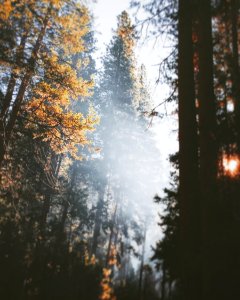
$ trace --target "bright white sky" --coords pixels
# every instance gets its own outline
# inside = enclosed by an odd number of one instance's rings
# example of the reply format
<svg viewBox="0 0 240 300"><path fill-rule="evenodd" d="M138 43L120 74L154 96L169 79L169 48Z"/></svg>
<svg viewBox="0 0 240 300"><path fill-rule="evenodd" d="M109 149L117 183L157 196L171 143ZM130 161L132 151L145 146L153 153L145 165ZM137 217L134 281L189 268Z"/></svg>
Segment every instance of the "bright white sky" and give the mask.
<svg viewBox="0 0 240 300"><path fill-rule="evenodd" d="M95 28L98 33L97 38L98 42L97 44L99 51L99 56L104 53L106 47L110 41L112 36L113 30L116 29L117 23L117 17L123 10L127 10L131 17L134 11L129 9L130 4L130 0L99 0L92 4L92 10L95 17ZM159 52L159 42L154 47L155 41L153 38L152 42L143 44L145 38L142 38L139 42L136 50L136 54L139 65L142 63L147 67L149 75L149 79L153 80L153 87L158 75L158 69L157 65L164 57L167 50L163 48ZM141 18L144 16L141 14Z"/></svg>
<svg viewBox="0 0 240 300"><path fill-rule="evenodd" d="M117 16L124 10L128 10L130 1L128 0L98 0L96 3L92 4L92 10L95 17L95 27L99 34L98 35L98 48L102 50L103 51L106 45L110 42L112 34L112 29L114 28L115 30L117 23Z"/></svg>

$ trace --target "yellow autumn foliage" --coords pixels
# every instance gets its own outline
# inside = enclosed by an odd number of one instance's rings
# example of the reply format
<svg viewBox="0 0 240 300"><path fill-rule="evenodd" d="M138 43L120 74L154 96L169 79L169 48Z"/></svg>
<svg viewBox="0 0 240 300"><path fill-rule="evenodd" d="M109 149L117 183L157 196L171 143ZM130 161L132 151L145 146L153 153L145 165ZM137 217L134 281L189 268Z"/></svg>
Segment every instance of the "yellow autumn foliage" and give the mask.
<svg viewBox="0 0 240 300"><path fill-rule="evenodd" d="M103 268L102 273L102 279L100 283L101 289L101 293L99 297L100 300L116 300L116 296L114 295L114 291L112 285L112 280L111 275L112 277L112 271L114 266L117 266L117 251L116 246L112 244L110 248L110 251L107 263L108 267L107 268Z"/></svg>
<svg viewBox="0 0 240 300"><path fill-rule="evenodd" d="M33 130L34 138L47 142L56 154L64 154L68 152L75 158L81 157L78 153L79 145L91 145L86 133L93 131L95 125L99 122L99 118L91 106L88 113L85 117L83 114L74 112L71 105L71 101L81 101L86 97L92 96L93 81L87 81L77 76L76 67L80 67L86 65L86 60L79 61L78 66L74 66L72 62L73 55L81 53L85 51L84 36L88 33L90 20L89 13L86 7L80 3L70 0L45 0L41 1L33 0L6 0L0 2L0 18L6 20L10 27L13 23L17 30L16 35L18 39L16 42L16 49L9 49L11 56L21 52L22 58L30 56L26 50L18 44L25 35L26 39L26 43L30 49L36 45L45 21L47 19L47 24L37 55L34 54L34 65L37 67L32 74L32 79L33 85L28 88L27 98L23 103L21 111L27 121L25 125ZM10 72L13 71L17 77L28 72L29 65L5 65L6 71Z"/></svg>
<svg viewBox="0 0 240 300"><path fill-rule="evenodd" d="M0 2L0 18L4 20L7 20L13 9L12 2L11 0L5 0Z"/></svg>
<svg viewBox="0 0 240 300"><path fill-rule="evenodd" d="M110 250L109 256L108 263L109 266L113 266L117 265L117 250L115 246L113 245L111 245Z"/></svg>
<svg viewBox="0 0 240 300"><path fill-rule="evenodd" d="M131 19L129 17L128 13L125 11L123 11L121 15L119 17L119 23L117 31L118 36L122 39L124 47L124 54L125 54L127 58L131 58L133 55L133 53L135 45L135 35L136 33L134 27L131 23Z"/></svg>
<svg viewBox="0 0 240 300"><path fill-rule="evenodd" d="M105 268L103 268L103 277L100 284L102 290L99 299L102 300L116 300L116 297L114 296L113 289L111 285L111 277L110 277L112 272L111 269Z"/></svg>
<svg viewBox="0 0 240 300"><path fill-rule="evenodd" d="M88 26L90 20L89 17L87 9L84 7L78 7L78 8L81 13L81 17L79 17L79 13L74 12L70 14L64 16L58 17L59 24L61 25L59 32L61 36L61 40L59 41L65 54L67 55L75 53L84 51L85 48L84 45L82 38L88 31L88 29L87 24Z"/></svg>

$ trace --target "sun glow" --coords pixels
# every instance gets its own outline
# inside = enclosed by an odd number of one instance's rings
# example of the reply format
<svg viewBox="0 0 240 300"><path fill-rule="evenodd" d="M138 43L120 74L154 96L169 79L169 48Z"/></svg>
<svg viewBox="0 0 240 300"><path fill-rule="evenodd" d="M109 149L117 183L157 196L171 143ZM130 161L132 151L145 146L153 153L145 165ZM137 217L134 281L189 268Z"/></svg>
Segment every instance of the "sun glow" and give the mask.
<svg viewBox="0 0 240 300"><path fill-rule="evenodd" d="M239 158L238 158L234 156L235 157L224 157L223 160L223 164L224 170L226 174L232 176L236 176L238 174L239 170Z"/></svg>

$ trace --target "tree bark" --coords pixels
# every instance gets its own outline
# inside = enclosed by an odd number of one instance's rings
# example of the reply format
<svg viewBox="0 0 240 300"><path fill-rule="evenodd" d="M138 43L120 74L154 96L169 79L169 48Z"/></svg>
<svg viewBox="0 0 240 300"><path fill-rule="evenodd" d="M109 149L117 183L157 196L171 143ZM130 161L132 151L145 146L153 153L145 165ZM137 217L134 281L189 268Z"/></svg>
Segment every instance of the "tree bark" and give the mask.
<svg viewBox="0 0 240 300"><path fill-rule="evenodd" d="M217 188L216 184L217 174L217 163L218 159L217 154L216 131L216 113L214 89L213 76L213 53L212 36L211 13L211 5L210 0L203 0L198 2L198 14L199 24L198 28L199 44L199 121L200 143L200 182L202 206L203 234L203 300L221 299L219 284L218 280L222 274L217 272L221 262L216 259L216 255L218 250L217 241L218 234L217 229L219 226L217 198Z"/></svg>
<svg viewBox="0 0 240 300"><path fill-rule="evenodd" d="M165 293L166 277L166 273L165 262L163 261L162 267L162 271L161 286L161 300L166 300Z"/></svg>
<svg viewBox="0 0 240 300"><path fill-rule="evenodd" d="M0 115L0 119L3 121L5 118L6 120L6 114L10 107L17 78L19 77L16 73L14 69L13 67L13 69L9 80L7 89L6 94L3 100L3 104ZM23 33L20 44L17 49L16 52L16 57L15 66L16 68L20 68L21 64L23 64L24 52L25 45L27 40L28 33L28 29L25 29L27 30Z"/></svg>
<svg viewBox="0 0 240 300"><path fill-rule="evenodd" d="M116 221L117 208L117 204L116 202L114 213L112 220L112 225L110 230L110 234L109 238L108 247L106 258L106 262L105 265L107 268L109 260L110 256L110 254L112 243L113 238L114 234L115 223Z"/></svg>
<svg viewBox="0 0 240 300"><path fill-rule="evenodd" d="M93 235L93 239L91 251L91 255L96 255L98 244L98 239L100 235L100 231L102 222L102 214L104 202L104 189L100 188L101 190L98 191L98 201L96 211L95 222Z"/></svg>
<svg viewBox="0 0 240 300"><path fill-rule="evenodd" d="M142 249L141 259L140 268L139 280L138 287L138 293L139 297L138 295L139 300L143 300L143 291L142 293L143 285L143 277L144 267L145 253L146 239L147 225L145 224L143 240Z"/></svg>
<svg viewBox="0 0 240 300"><path fill-rule="evenodd" d="M238 17L239 1L235 0L231 0L231 13L232 45L232 53L233 53L232 57L233 89L233 94L235 101L235 120L236 126L237 144L237 149L239 154L240 152L240 84L239 63L238 42Z"/></svg>
<svg viewBox="0 0 240 300"><path fill-rule="evenodd" d="M193 46L192 39L193 17L193 5L191 0L179 0L179 39L178 75L179 109L179 172L180 194L180 218L181 262L181 280L184 300L201 299L201 276L199 260L199 255L201 239L200 226L200 205L198 189L198 143L195 98L194 72L193 61Z"/></svg>

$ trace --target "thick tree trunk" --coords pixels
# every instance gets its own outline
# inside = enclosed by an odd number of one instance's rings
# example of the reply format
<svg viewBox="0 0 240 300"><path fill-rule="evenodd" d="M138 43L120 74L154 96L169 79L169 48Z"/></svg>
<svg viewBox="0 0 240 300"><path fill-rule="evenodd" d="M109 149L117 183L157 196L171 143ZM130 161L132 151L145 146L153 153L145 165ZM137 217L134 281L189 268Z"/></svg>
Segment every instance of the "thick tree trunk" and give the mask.
<svg viewBox="0 0 240 300"><path fill-rule="evenodd" d="M221 289L219 280L222 275L221 271L221 262L217 258L217 253L220 249L218 247L217 242L219 235L217 229L219 226L217 196L217 189L216 185L217 173L217 155L216 132L216 113L213 80L213 47L212 42L211 7L210 0L203 0L198 3L199 33L199 120L200 142L200 180L203 220L203 299L206 300L222 299L219 292Z"/></svg>
<svg viewBox="0 0 240 300"><path fill-rule="evenodd" d="M200 240L200 206L198 188L198 152L197 129L195 99L194 70L193 65L193 50L192 37L193 17L192 15L193 5L191 0L179 0L179 50L178 70L179 106L179 163L180 197L180 226L181 238L182 278L181 278L184 300L201 299L201 278L199 262Z"/></svg>
<svg viewBox="0 0 240 300"><path fill-rule="evenodd" d="M235 119L236 127L237 143L237 147L239 154L240 152L240 82L239 63L238 42L238 19L239 1L235 0L231 0L231 13L232 45L233 58L232 60L233 90L233 94L235 101Z"/></svg>

